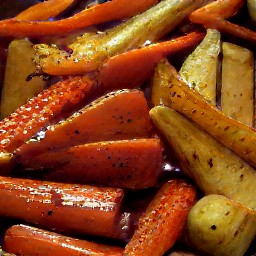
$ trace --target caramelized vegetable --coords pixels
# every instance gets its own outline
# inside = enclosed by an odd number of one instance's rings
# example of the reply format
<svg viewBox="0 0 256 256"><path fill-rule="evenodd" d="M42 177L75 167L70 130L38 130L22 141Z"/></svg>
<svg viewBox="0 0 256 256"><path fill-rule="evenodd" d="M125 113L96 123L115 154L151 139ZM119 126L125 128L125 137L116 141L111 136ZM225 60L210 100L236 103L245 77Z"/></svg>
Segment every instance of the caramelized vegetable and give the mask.
<svg viewBox="0 0 256 256"><path fill-rule="evenodd" d="M129 139L149 137L153 130L148 113L148 107L143 92L136 90L122 90L110 93L98 99L74 114L67 119L53 126L49 126L45 132L40 133L18 149L15 153L27 159L40 153L87 143L99 141L103 141Z"/></svg>
<svg viewBox="0 0 256 256"><path fill-rule="evenodd" d="M256 133L254 129L233 119L228 117L215 107L211 105L198 93L192 89L190 89L176 74L178 73L173 69L173 75L169 84L169 92L164 100L167 104L166 105L183 114L192 120L200 126L200 128L212 136L222 144L244 159L250 164L256 166Z"/></svg>
<svg viewBox="0 0 256 256"><path fill-rule="evenodd" d="M26 39L21 40L15 40L11 42L8 48L8 52L4 82L2 90L1 107L1 117L3 118L14 112L17 108L26 103L29 99L33 97L45 88L46 83L41 77L37 77L27 82L27 77L34 72L35 67L32 59L35 53L32 43Z"/></svg>
<svg viewBox="0 0 256 256"><path fill-rule="evenodd" d="M15 225L8 229L5 234L4 239L5 248L9 252L19 255L34 256L36 252L36 256L81 256L85 255L104 256L122 256L123 250L121 247L108 246L103 244L93 243L85 240L81 240L70 237L63 236L56 233L51 232L23 225Z"/></svg>
<svg viewBox="0 0 256 256"><path fill-rule="evenodd" d="M224 42L222 47L223 49L222 77L221 102L221 109L223 113L249 126L253 126L254 116L254 62L253 53L247 49L236 45Z"/></svg>
<svg viewBox="0 0 256 256"><path fill-rule="evenodd" d="M43 91L35 97L31 99L24 105L19 108L14 112L0 122L0 150L5 151L12 152L21 145L33 135L41 129L49 124L57 122L61 117L65 116L76 108L79 107L89 93L92 87L92 81L86 77L73 77L60 82Z"/></svg>
<svg viewBox="0 0 256 256"><path fill-rule="evenodd" d="M221 194L239 202L249 208L256 210L256 203L254 193L256 189L256 173L254 169L247 164L240 158L224 147L207 134L199 129L197 126L175 111L166 107L159 107L154 108L150 111L150 115L154 123L166 138L174 151L184 172L194 180L199 187L205 194L209 194L213 193L217 194Z"/></svg>
<svg viewBox="0 0 256 256"><path fill-rule="evenodd" d="M193 248L205 255L213 255L224 256L228 255L237 256L242 256L244 254L255 237L256 233L256 216L255 211L252 211L235 202L221 195L208 195L197 202L192 208L188 216L186 231L186 239Z"/></svg>
<svg viewBox="0 0 256 256"><path fill-rule="evenodd" d="M45 182L31 180L1 177L0 182L0 216L6 216L19 219L43 227L56 230L60 232L80 234L88 234L116 238L116 227L123 196L123 191L119 189L87 186Z"/></svg>
<svg viewBox="0 0 256 256"><path fill-rule="evenodd" d="M51 75L69 75L82 74L86 72L96 70L110 57L132 49L140 47L148 43L154 42L165 35L172 30L187 16L195 9L202 5L203 0L194 1L192 0L183 0L177 1L167 0L163 0L148 10L111 29L104 33L91 35L87 33L80 38L79 38L68 47L72 50L72 54L58 49L57 47L41 44L35 46L38 55L35 59L42 70L44 72Z"/></svg>
<svg viewBox="0 0 256 256"><path fill-rule="evenodd" d="M100 71L99 78L101 85L105 90L109 90L125 88L133 88L140 85L154 73L154 69L158 61L162 59L167 56L171 57L175 54L180 53L191 48L203 39L204 35L203 33L190 33L188 35L176 38L172 40L155 44L145 47L138 49L133 50L122 54L117 55L111 58L105 63Z"/></svg>
<svg viewBox="0 0 256 256"><path fill-rule="evenodd" d="M72 3L74 0L54 0L50 1L44 2L30 8L23 12L15 18L0 21L0 36L23 37L38 37L56 35L62 34L62 35L75 30L113 20L117 20L131 17L145 10L153 5L158 1L155 0L138 0L134 1L124 0L113 0L100 5L95 5L80 12L71 17L65 19L54 21L40 22L37 20L46 20L51 17L56 16L56 11L64 7L64 4Z"/></svg>
<svg viewBox="0 0 256 256"><path fill-rule="evenodd" d="M133 189L140 189L155 186L162 171L163 161L161 144L159 139L139 139L135 140L112 141L91 143L53 152L46 152L34 157L23 157L22 155L16 160L29 170L36 169L46 169L43 179L65 182L67 181L71 183L108 185Z"/></svg>
<svg viewBox="0 0 256 256"><path fill-rule="evenodd" d="M218 57L221 49L220 34L217 30L208 29L205 37L203 40L184 62L179 72L182 78L188 83L191 88L193 88L206 98L211 104L216 105L216 85L217 77Z"/></svg>
<svg viewBox="0 0 256 256"><path fill-rule="evenodd" d="M148 207L146 211L139 220L138 226L131 240L127 245L125 249L124 255L151 256L151 255L162 256L176 241L178 239L185 224L187 216L192 206L195 202L196 194L194 187L182 180L171 180L166 183L163 186L159 191Z"/></svg>

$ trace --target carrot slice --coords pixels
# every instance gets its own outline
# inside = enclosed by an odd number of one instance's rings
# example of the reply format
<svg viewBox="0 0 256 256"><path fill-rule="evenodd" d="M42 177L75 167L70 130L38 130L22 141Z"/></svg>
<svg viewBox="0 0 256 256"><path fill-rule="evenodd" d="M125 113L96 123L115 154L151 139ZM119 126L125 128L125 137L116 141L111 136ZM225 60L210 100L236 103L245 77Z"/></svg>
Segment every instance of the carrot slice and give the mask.
<svg viewBox="0 0 256 256"><path fill-rule="evenodd" d="M120 91L112 92L100 98L65 120L56 125L48 127L46 131L40 133L27 143L22 145L16 152L19 155L26 157L34 156L40 153L81 144L99 141L118 140L140 138L145 138L150 136L153 128L149 116L147 103L143 93L138 90L122 90Z"/></svg>
<svg viewBox="0 0 256 256"><path fill-rule="evenodd" d="M39 21L30 21L39 18L43 20L44 16L40 17L39 13L45 14L47 8L40 8L39 4L35 15L33 15L34 10L30 9L13 19L7 19L0 22L0 36L23 37L37 37L55 35L63 34L85 27L102 23L113 20L117 20L131 17L146 10L153 5L157 3L157 0L138 0L134 1L126 0L112 0L112 1L90 7L68 18L56 21L41 22ZM72 2L75 0L52 0L41 4L49 5L49 13L52 9L54 15L55 8L61 8L65 2ZM52 3L54 7L50 7Z"/></svg>
<svg viewBox="0 0 256 256"><path fill-rule="evenodd" d="M8 229L5 234L4 239L4 244L7 251L19 255L34 256L36 251L36 256L78 256L87 255L110 256L122 256L123 248L114 246L109 246L101 244L90 242L85 240L81 240L70 237L68 237L55 233L32 227L24 225L15 225Z"/></svg>
<svg viewBox="0 0 256 256"><path fill-rule="evenodd" d="M194 187L190 185L185 181L181 180L171 180L164 184L148 207L145 213L141 217L136 231L131 240L127 245L125 249L124 255L149 256L153 255L156 256L162 256L176 241L180 236L186 221L187 216L196 199L196 191Z"/></svg>
<svg viewBox="0 0 256 256"><path fill-rule="evenodd" d="M116 228L116 223L120 215L119 211L122 201L123 195L123 191L120 189L97 187L82 185L76 185L38 181L31 180L1 177L0 184L0 216L6 216L19 219L43 227L57 230L63 232L81 234L89 234L98 236L115 237Z"/></svg>
<svg viewBox="0 0 256 256"><path fill-rule="evenodd" d="M194 46L202 40L205 34L201 33L191 33L191 34L168 41L151 45L143 48L133 50L113 57L108 60L103 66L100 72L99 79L101 81L102 87L106 90L112 90L118 88L134 88L139 85L153 74L156 65L158 61L169 55L175 54L190 48Z"/></svg>
<svg viewBox="0 0 256 256"><path fill-rule="evenodd" d="M163 163L162 150L161 144L159 139L139 139L137 140L130 140L116 141L100 142L82 145L54 152L46 152L37 156L32 157L21 157L16 160L29 170L34 169L52 169L43 175L43 179L65 182L84 184L83 183L106 185L136 189L140 189L154 186L157 182L162 170Z"/></svg>
<svg viewBox="0 0 256 256"><path fill-rule="evenodd" d="M52 17L56 16L69 7L75 0L49 0L41 3L36 4L25 10L16 16L15 19L20 20L46 20Z"/></svg>
<svg viewBox="0 0 256 256"><path fill-rule="evenodd" d="M13 113L0 122L0 150L3 151L13 152L17 148L43 127L52 123L54 123L74 110L74 108L79 107L91 90L93 82L88 77L73 77L58 83L43 91L38 95L30 100L24 105L19 108Z"/></svg>

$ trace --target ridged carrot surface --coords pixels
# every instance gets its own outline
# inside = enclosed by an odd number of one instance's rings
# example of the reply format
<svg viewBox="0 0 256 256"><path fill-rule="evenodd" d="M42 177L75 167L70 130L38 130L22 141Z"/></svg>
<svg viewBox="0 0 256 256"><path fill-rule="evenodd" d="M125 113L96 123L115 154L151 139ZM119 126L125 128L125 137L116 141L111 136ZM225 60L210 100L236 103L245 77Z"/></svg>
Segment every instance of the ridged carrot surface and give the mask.
<svg viewBox="0 0 256 256"><path fill-rule="evenodd" d="M28 157L34 156L40 153L58 149L92 142L140 138L150 137L152 130L152 125L149 116L147 103L142 91L136 90L123 90L110 93L98 99L74 114L72 116L56 125L48 127L40 140L40 135L38 135L38 139L31 140L19 148L16 152L16 154L27 158Z"/></svg>
<svg viewBox="0 0 256 256"><path fill-rule="evenodd" d="M132 255L141 256L162 256L176 241L180 236L186 221L187 216L196 199L196 192L194 187L185 181L181 180L171 180L166 183L163 186L159 191L148 207L146 211L139 220L138 226L131 240L126 246L124 254L126 256L134 256Z"/></svg>
<svg viewBox="0 0 256 256"><path fill-rule="evenodd" d="M17 159L22 166L30 170L35 169L46 169L41 178L44 179L65 182L85 184L95 184L136 189L140 189L155 186L162 171L163 162L162 149L161 143L159 139L139 139L135 140L126 140L101 142L86 144L66 149L53 152L46 152L36 156L23 159L24 158Z"/></svg>
<svg viewBox="0 0 256 256"><path fill-rule="evenodd" d="M4 243L5 249L9 252L14 253L18 255L35 256L89 256L87 255L96 256L122 256L123 248L114 246L109 246L97 243L90 242L85 240L81 240L70 237L64 236L59 234L28 226L24 225L15 225L8 229L5 234L4 239Z"/></svg>
<svg viewBox="0 0 256 256"><path fill-rule="evenodd" d="M0 151L5 151L12 152L42 128L56 122L73 110L74 108L78 107L88 94L92 87L92 81L85 77L73 77L58 83L43 91L38 95L30 100L24 105L19 108L13 113L0 122Z"/></svg>
<svg viewBox="0 0 256 256"><path fill-rule="evenodd" d="M116 226L119 216L119 211L122 201L123 195L123 191L120 189L97 187L83 185L65 184L14 178L0 177L0 216L6 216L19 219L43 227L62 232L80 234L87 234L99 236L112 237L116 237Z"/></svg>

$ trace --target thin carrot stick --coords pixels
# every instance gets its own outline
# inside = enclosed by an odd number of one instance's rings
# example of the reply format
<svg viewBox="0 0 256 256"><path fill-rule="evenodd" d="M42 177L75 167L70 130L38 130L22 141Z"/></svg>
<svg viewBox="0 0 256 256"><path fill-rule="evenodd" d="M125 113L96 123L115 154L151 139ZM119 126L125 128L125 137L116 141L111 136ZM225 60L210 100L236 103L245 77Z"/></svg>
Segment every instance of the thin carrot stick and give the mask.
<svg viewBox="0 0 256 256"><path fill-rule="evenodd" d="M60 123L53 126L49 126L42 136L39 133L34 140L33 138L27 143L22 145L16 152L16 154L26 157L32 157L40 153L92 142L128 139L141 138L146 138L151 136L153 127L150 120L148 111L149 111L147 103L143 93L138 90L119 90L106 95L90 104Z"/></svg>
<svg viewBox="0 0 256 256"><path fill-rule="evenodd" d="M176 241L180 236L186 221L187 216L196 199L196 192L194 187L190 185L185 181L181 180L172 180L164 184L148 207L145 213L141 217L137 228L131 240L127 245L125 249L124 256L130 256L134 255L139 256L162 256Z"/></svg>
<svg viewBox="0 0 256 256"><path fill-rule="evenodd" d="M59 14L71 5L75 0L49 0L37 4L32 6L29 8L25 10L16 16L15 19L20 20L48 20L49 18L57 16Z"/></svg>
<svg viewBox="0 0 256 256"><path fill-rule="evenodd" d="M204 35L203 33L191 33L191 34L168 41L151 45L143 48L133 50L113 57L108 60L103 66L100 72L99 79L103 88L106 90L112 90L116 88L134 88L139 85L153 74L157 62L167 56L171 56L172 55L190 48L194 46L198 43L203 39Z"/></svg>
<svg viewBox="0 0 256 256"><path fill-rule="evenodd" d="M33 20L38 19L39 16L37 12L34 17L29 8L25 13L19 14L16 18L0 21L0 36L23 37L37 37L64 34L85 27L102 23L113 20L118 20L128 18L144 11L153 5L157 3L157 0L138 0L134 1L126 0L112 0L112 1L90 7L80 12L69 18L56 21L41 22L39 21L30 21ZM47 1L41 4L48 4L51 11L51 3L56 2L56 7L61 4L62 6L62 1L58 0ZM39 10L45 10L46 8L41 9L38 5ZM73 0L65 0L68 1L75 1Z"/></svg>
<svg viewBox="0 0 256 256"><path fill-rule="evenodd" d="M4 244L5 248L8 252L17 254L18 255L35 256L35 252L37 256L81 256L85 255L110 256L122 256L123 248L115 246L109 246L97 243L90 242L85 240L81 240L70 237L65 236L55 233L32 227L24 225L15 225L8 229L5 234L4 239Z"/></svg>
<svg viewBox="0 0 256 256"><path fill-rule="evenodd" d="M16 161L27 169L31 170L46 169L43 175L42 179L52 180L57 181L84 184L95 184L109 186L113 186L121 188L140 189L155 186L162 171L163 161L161 144L159 139L139 139L135 140L129 140L101 142L86 144L54 152L46 152L32 158L30 157L16 156Z"/></svg>
<svg viewBox="0 0 256 256"><path fill-rule="evenodd" d="M100 188L91 186L56 183L47 182L13 178L1 177L0 182L0 216L6 216L19 219L39 226L56 230L68 233L97 235L95 236L116 237L117 221L120 216L119 211L124 193L121 189L107 188Z"/></svg>
<svg viewBox="0 0 256 256"><path fill-rule="evenodd" d="M67 115L76 108L79 107L91 90L93 82L88 77L73 77L57 83L49 88L43 91L38 95L30 100L24 105L19 108L13 113L1 121L0 122L0 150L3 151L13 152L17 148L43 127L56 122Z"/></svg>

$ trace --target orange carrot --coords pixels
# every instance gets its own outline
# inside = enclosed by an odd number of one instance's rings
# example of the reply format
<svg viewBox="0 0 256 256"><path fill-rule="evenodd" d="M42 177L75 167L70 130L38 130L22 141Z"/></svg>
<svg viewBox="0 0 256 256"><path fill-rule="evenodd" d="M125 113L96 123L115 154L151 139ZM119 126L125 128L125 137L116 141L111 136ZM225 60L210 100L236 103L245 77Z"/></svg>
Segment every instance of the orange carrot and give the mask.
<svg viewBox="0 0 256 256"><path fill-rule="evenodd" d="M90 7L80 12L69 18L56 21L41 22L39 21L30 21L39 18L38 12L41 10L42 14L46 13L47 8L40 8L39 3L37 12L34 17L32 11L29 9L15 18L13 19L7 19L0 22L0 36L23 37L39 37L46 36L63 34L85 27L102 23L113 20L117 20L131 17L139 13L144 11L153 5L157 3L157 0L138 0L134 1L126 0L112 0L112 1ZM57 5L64 5L64 0L52 0L41 4L49 5L49 10L51 10L51 4L53 4L53 14L55 10L54 8L61 8ZM72 2L75 0L65 0Z"/></svg>
<svg viewBox="0 0 256 256"><path fill-rule="evenodd" d="M49 0L41 3L36 4L25 10L16 16L15 19L20 20L46 20L52 17L56 16L69 7L75 0Z"/></svg>
<svg viewBox="0 0 256 256"><path fill-rule="evenodd" d="M24 105L19 108L13 113L1 121L0 122L0 150L3 151L13 152L17 148L43 127L52 123L54 123L74 110L74 108L79 107L89 93L92 87L92 81L86 77L73 77L58 83L45 90L35 97L31 99Z"/></svg>
<svg viewBox="0 0 256 256"><path fill-rule="evenodd" d="M81 256L85 255L110 256L122 256L123 248L114 246L109 246L105 245L77 239L71 237L67 237L59 234L28 226L22 225L15 225L8 229L5 234L4 239L4 244L5 248L8 252L18 254L16 255L37 256Z"/></svg>
<svg viewBox="0 0 256 256"><path fill-rule="evenodd" d="M25 157L25 158L36 155L40 153L87 143L99 141L118 140L126 139L143 138L150 137L152 130L152 125L149 116L147 103L143 93L138 90L122 90L120 91L115 91L100 98L65 120L56 125L48 127L44 133L39 134L36 138L21 146L16 153Z"/></svg>
<svg viewBox="0 0 256 256"><path fill-rule="evenodd" d="M32 157L27 157L17 156L17 161L24 167L30 170L35 169L51 169L43 175L43 179L65 182L95 184L128 188L135 189L140 189L155 186L161 173L163 164L162 149L161 144L159 139L138 139L136 140L110 141L106 142L101 142L82 145L54 152L46 152L40 155Z"/></svg>
<svg viewBox="0 0 256 256"><path fill-rule="evenodd" d="M162 256L176 241L180 236L186 221L187 216L196 199L196 192L194 187L190 185L185 181L181 180L173 180L164 184L148 207L146 211L141 217L137 228L131 240L126 246L124 254L126 256L134 255L139 256Z"/></svg>
<svg viewBox="0 0 256 256"><path fill-rule="evenodd" d="M134 88L139 85L153 74L156 63L165 57L185 50L190 48L194 46L202 40L205 34L192 33L191 34L168 41L151 45L143 48L133 50L113 57L108 60L103 66L100 72L99 79L102 85L105 90L112 90L116 88Z"/></svg>
<svg viewBox="0 0 256 256"><path fill-rule="evenodd" d="M63 232L79 234L89 234L99 236L112 237L116 237L116 222L120 216L119 211L122 201L123 195L123 191L120 189L97 187L82 185L76 185L38 181L22 179L1 177L0 182L0 216L6 216L19 219L39 226L56 230Z"/></svg>

